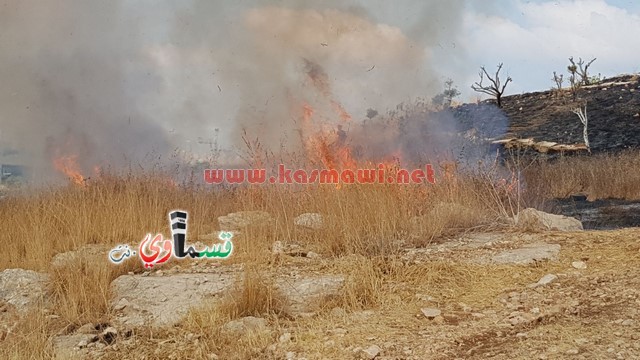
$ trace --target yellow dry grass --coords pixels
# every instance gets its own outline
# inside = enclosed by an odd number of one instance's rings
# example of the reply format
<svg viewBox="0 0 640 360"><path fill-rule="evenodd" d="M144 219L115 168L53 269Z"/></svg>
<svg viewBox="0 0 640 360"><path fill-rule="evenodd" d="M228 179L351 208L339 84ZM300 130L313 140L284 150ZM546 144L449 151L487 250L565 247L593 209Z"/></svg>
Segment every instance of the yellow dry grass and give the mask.
<svg viewBox="0 0 640 360"><path fill-rule="evenodd" d="M531 268L471 265L443 261L417 264L404 263L395 256L402 240L410 239L409 245L420 246L467 231L500 228L502 220L524 205L516 193L507 191L486 174L459 175L451 181L432 185L352 185L337 189L332 186L285 187L274 185L217 191L196 186L178 187L168 185L162 173L100 178L84 187L71 186L51 188L25 194L16 194L0 201L0 215L7 226L0 234L0 246L11 251L11 256L0 257L0 269L21 268L50 272L54 311L60 318L56 322L34 312L22 320L10 336L0 342L0 359L50 358L52 351L50 341L55 334L91 322L107 321L109 317L110 282L124 273L143 271L140 263L114 266L108 262L106 252L103 262L78 259L60 267L50 266L53 255L91 244L138 244L147 232L168 234L167 212L176 208L189 211L189 237L194 238L217 231L216 217L239 210L266 210L276 219L271 224L247 228L234 242L234 256L225 263L243 263L247 271L238 288L222 301L191 312L180 329L201 336L193 353L180 353L173 341L166 341L160 347L155 339L170 340L178 330L148 331L137 334L142 340L137 348L128 350L131 358L164 358L165 352L176 354L177 358L206 358L211 353L238 359L259 358L265 347L274 342L284 326L287 301L265 275L288 264L274 261L269 249L274 241L295 242L322 254L329 262L330 271L347 275L342 295L320 305L326 308L341 307L348 312L375 308L393 317L375 320L380 324L359 324L342 342L369 332L380 338L398 331L397 322L413 323L419 306L415 299L416 292L427 293L445 303L463 302L476 307L490 306L497 295L506 288L524 286L548 272L559 270L552 265ZM563 196L582 191L594 197L614 197L636 199L640 198L640 172L634 171L640 163L638 155L626 154L622 156L561 160L554 164L538 164L525 169L526 191L538 198ZM289 350L312 348L338 358L346 354L328 345L323 333L338 321L327 311L322 317L286 324L298 332ZM588 249L572 244L570 248L589 258L601 269L615 269L619 261L637 263L638 248L627 242L624 248L608 242ZM220 333L220 326L229 320L248 315L269 317L271 333L236 339ZM293 226L293 218L306 211L325 214L326 226L317 232Z"/></svg>

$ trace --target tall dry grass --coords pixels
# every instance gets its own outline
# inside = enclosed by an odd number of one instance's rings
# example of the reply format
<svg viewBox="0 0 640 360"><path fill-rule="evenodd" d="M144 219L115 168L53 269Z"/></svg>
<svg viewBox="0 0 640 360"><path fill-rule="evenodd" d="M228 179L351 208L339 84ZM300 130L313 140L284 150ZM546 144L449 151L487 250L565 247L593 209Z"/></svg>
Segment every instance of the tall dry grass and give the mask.
<svg viewBox="0 0 640 360"><path fill-rule="evenodd" d="M247 228L234 241L234 255L227 263L243 263L256 267L279 266L271 263L270 248L274 241L295 242L328 256L359 255L363 261L351 263L346 271L350 276L339 304L346 308L377 307L384 299L381 291L383 277L402 273L403 280L416 274L404 274L409 268L387 264L385 259L408 240L418 246L464 232L501 226L503 220L531 202L583 192L595 197L640 198L640 172L635 171L640 163L639 154L630 152L619 156L597 156L585 158L565 158L553 163L533 163L521 168L523 186L514 191L496 183L496 173L458 173L452 180L444 181L439 173L436 184L392 185L345 185L340 190L331 185L288 186L270 185L215 190L195 184L173 185L166 173L148 173L107 176L92 180L84 187L70 185L12 195L0 201L0 216L6 225L0 233L0 246L9 250L0 260L0 269L22 268L48 272L52 275L51 288L56 312L63 320L52 325L38 317L28 317L18 327L20 335L0 346L0 358L20 358L21 339L33 337L31 346L50 353L47 339L62 326L67 329L89 322L103 321L109 318L110 281L129 271L142 271L140 262L117 266L108 263L106 250L103 261L74 260L61 267L52 267L51 260L54 255L92 244L111 246L124 243L139 244L145 234L160 232L169 237L167 214L170 210L181 209L189 212L189 238L194 239L218 230L217 217L239 210L265 210L274 217L272 224ZM281 314L286 302L267 280L255 271L242 280L245 286L235 292L235 301L218 305L209 318L194 314L193 322L209 332L228 319L251 314ZM321 230L313 231L294 226L293 218L308 211L324 214L325 225ZM422 283L429 279L435 284L463 268L454 269L442 264L440 272L430 268L420 273ZM251 340L261 344L266 338ZM440 277L431 279L436 272Z"/></svg>
<svg viewBox="0 0 640 360"><path fill-rule="evenodd" d="M602 154L591 156L569 157L561 157L555 161L536 161L533 165L527 166L524 172L524 176L529 197L541 199L564 198L574 194L585 194L591 199L604 199L611 198L631 200L640 200L640 155L636 149L614 154Z"/></svg>

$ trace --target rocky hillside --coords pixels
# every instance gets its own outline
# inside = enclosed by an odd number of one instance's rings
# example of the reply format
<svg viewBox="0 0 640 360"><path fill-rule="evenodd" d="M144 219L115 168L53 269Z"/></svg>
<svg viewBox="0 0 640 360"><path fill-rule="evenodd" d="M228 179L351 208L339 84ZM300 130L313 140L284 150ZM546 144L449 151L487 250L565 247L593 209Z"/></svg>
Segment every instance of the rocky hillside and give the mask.
<svg viewBox="0 0 640 360"><path fill-rule="evenodd" d="M546 141L561 144L583 144L583 126L577 115L571 111L581 104L587 104L589 141L593 153L609 152L640 147L640 75L624 75L604 80L599 83L583 87L579 90L575 100L568 89L536 92L503 97L502 114L495 111L487 111L488 106L495 107L493 100L487 100L479 104L466 104L454 109L454 116L469 127L481 128L492 122L505 122L498 116L505 115L508 119L503 139L516 138L532 138L534 142Z"/></svg>

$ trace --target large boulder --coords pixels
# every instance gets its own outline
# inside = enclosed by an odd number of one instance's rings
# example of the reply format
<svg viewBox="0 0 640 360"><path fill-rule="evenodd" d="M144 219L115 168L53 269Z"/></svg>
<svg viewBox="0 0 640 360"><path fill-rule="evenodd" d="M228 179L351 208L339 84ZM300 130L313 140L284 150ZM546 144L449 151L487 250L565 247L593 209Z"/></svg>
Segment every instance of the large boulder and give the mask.
<svg viewBox="0 0 640 360"><path fill-rule="evenodd" d="M523 209L514 219L516 226L525 230L540 231L547 231L551 230L558 231L582 231L583 229L582 223L578 220L574 218L561 215L550 214L531 208Z"/></svg>
<svg viewBox="0 0 640 360"><path fill-rule="evenodd" d="M290 311L292 315L297 315L313 311L314 305L327 298L339 295L345 280L343 276L339 275L321 275L308 277L307 276L293 277L282 277L276 280L278 288L286 297L290 303Z"/></svg>
<svg viewBox="0 0 640 360"><path fill-rule="evenodd" d="M45 299L47 292L47 287L48 275L29 270L17 269L6 269L0 273L0 344L16 325L26 314L29 310L34 308L39 303Z"/></svg>
<svg viewBox="0 0 640 360"><path fill-rule="evenodd" d="M43 299L46 294L46 290L47 282L49 278L47 274L39 273L31 270L17 269L6 269L0 273L0 302L9 304L15 308L18 312L23 313L27 312L31 306L35 305L39 301Z"/></svg>
<svg viewBox="0 0 640 360"><path fill-rule="evenodd" d="M235 276L231 271L205 274L175 274L162 276L124 275L117 278L111 284L114 296L112 306L119 316L115 320L116 324L133 327L148 325L155 326L171 326L180 321L188 312L190 308L200 306L204 300L219 295L234 284Z"/></svg>

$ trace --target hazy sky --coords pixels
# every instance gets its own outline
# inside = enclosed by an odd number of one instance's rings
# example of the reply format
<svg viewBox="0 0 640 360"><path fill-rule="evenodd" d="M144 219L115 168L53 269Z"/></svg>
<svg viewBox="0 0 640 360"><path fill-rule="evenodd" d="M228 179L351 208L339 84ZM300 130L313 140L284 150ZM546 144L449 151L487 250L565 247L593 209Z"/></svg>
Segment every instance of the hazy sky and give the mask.
<svg viewBox="0 0 640 360"><path fill-rule="evenodd" d="M597 58L591 72L609 76L640 71L640 1L605 0L511 1L430 0L276 1L143 0L97 1L63 0L52 2L21 0L0 0L0 141L2 146L21 147L28 143L33 156L50 155L44 143L60 144L74 138L76 151L94 158L89 165L105 156L118 157L125 148L129 155L153 151L165 152L176 147L201 152L198 140L210 139L218 127L222 146L238 145L242 125L272 145L295 132L292 122L306 101L318 106L318 115L331 116L330 99L305 85L304 59L309 60L324 71L332 99L341 103L356 120L363 119L367 108L374 108L382 112L418 97L429 99L440 90L445 79L451 78L462 93L460 100L467 101L479 96L470 89L482 64L491 72L499 62L504 62L503 75L514 79L507 89L507 94L550 89L553 70L566 74L567 57Z"/></svg>
<svg viewBox="0 0 640 360"><path fill-rule="evenodd" d="M507 88L507 94L549 89L553 84L551 79L553 71L565 74L569 56L586 59L597 58L591 67L592 73L607 76L640 71L640 35L640 1L596 0L525 1L519 0L473 1L458 1L459 6L444 9L420 0L388 1L371 1L361 0L356 2L377 25L396 28L426 53L423 66L431 68L439 81L434 85L432 79L421 83L416 75L415 83L406 83L407 93L380 90L380 98L354 95L363 87L376 86L375 77L369 85L363 78L377 71L384 71L384 64L379 64L369 73L363 72L375 65L375 61L361 60L362 74L331 74L337 96L357 118L362 118L367 107L383 109L411 97L431 97L435 88L447 78L452 78L462 93L460 100L467 101L479 96L469 86L478 79L479 66L483 65L492 71L500 61L504 63L503 73L512 77L513 81ZM240 23L247 10L259 4L277 5L284 2L238 1L234 7L225 9L225 27ZM220 93L216 93L219 77L213 76L210 86L198 85L210 90L221 103L229 104L229 100ZM232 120L233 112L218 113L212 108L212 114ZM392 71L410 73L417 69L397 67ZM348 85L363 81L362 87ZM326 50L330 52L333 44L328 44ZM167 78L172 77L168 68ZM394 73L385 73L386 78ZM220 37L229 36L223 32Z"/></svg>

